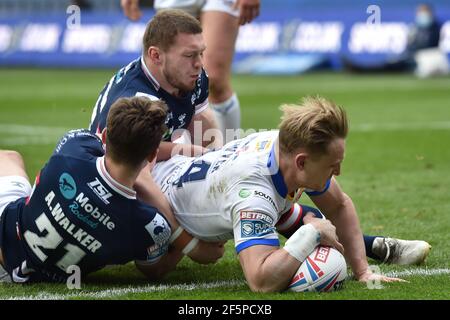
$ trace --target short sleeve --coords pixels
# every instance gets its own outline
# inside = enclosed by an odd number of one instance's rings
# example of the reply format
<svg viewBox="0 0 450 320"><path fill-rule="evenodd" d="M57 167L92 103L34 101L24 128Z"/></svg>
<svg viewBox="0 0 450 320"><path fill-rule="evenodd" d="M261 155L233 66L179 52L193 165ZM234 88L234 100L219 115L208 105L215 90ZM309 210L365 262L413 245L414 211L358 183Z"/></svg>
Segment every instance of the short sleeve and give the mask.
<svg viewBox="0 0 450 320"><path fill-rule="evenodd" d="M163 256L167 253L171 234L171 229L169 223L163 215L154 208L146 205L140 202L140 204L137 209L136 214L139 218L134 223L133 237L135 244L135 248L139 251L135 254L138 256L137 260L142 260L148 263L156 263Z"/></svg>
<svg viewBox="0 0 450 320"><path fill-rule="evenodd" d="M77 158L81 158L88 159L95 157L100 157L104 155L104 151L102 142L99 137L85 129L80 129L76 130L72 130L65 134L60 140L54 151L53 155L59 155L72 156Z"/></svg>
<svg viewBox="0 0 450 320"><path fill-rule="evenodd" d="M247 248L256 245L279 246L279 241L275 226L278 219L278 212L271 189L260 186L241 184L237 186L232 194L234 204L232 208L233 229L236 251L238 253Z"/></svg>

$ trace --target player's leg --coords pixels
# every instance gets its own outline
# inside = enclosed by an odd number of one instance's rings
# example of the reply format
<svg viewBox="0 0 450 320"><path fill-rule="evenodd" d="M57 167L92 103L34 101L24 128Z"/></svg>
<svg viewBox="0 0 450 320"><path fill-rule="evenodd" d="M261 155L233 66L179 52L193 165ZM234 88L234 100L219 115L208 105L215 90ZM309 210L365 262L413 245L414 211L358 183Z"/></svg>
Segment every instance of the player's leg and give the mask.
<svg viewBox="0 0 450 320"><path fill-rule="evenodd" d="M366 252L367 256L381 262L392 264L405 265L414 265L423 263L427 257L431 249L431 245L425 241L419 240L405 240L388 237L378 236L372 236L364 235L364 240L366 248Z"/></svg>
<svg viewBox="0 0 450 320"><path fill-rule="evenodd" d="M225 140L234 139L232 136L227 139L225 129L232 129L236 130L240 128L240 107L238 99L231 86L231 66L233 58L235 45L239 27L237 15L235 15L221 11L203 10L200 17L203 29L203 34L207 48L204 54L204 66L208 74L210 85L209 101L212 108L215 112L217 122Z"/></svg>
<svg viewBox="0 0 450 320"><path fill-rule="evenodd" d="M25 170L25 165L22 157L19 153L15 151L5 150L0 150L0 177L11 176L20 176L26 178L28 181L28 177Z"/></svg>
<svg viewBox="0 0 450 320"><path fill-rule="evenodd" d="M31 187L25 169L24 161L19 153L15 151L0 150L0 217L8 204L22 197L28 196L31 192ZM0 249L0 264L3 264L3 258L1 248ZM2 270L0 270L0 278L4 278Z"/></svg>

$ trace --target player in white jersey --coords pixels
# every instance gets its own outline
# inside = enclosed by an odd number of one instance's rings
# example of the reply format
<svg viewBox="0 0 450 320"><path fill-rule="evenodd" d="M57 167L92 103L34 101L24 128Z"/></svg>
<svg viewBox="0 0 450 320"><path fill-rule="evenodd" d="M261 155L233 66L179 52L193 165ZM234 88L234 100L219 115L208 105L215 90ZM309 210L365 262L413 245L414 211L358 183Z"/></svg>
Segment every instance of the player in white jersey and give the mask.
<svg viewBox="0 0 450 320"><path fill-rule="evenodd" d="M211 241L234 239L237 253L250 288L255 291L280 291L286 288L299 266L319 243L332 246L343 252L345 247L345 255L357 279L361 281L401 281L373 273L369 270L362 236L356 211L351 200L340 188L333 176L340 174L340 166L344 156L347 122L344 110L323 98L307 98L301 107L285 107L283 120L279 131L258 133L230 143L220 149L196 158L177 156L154 167L153 174L172 206L180 224L198 238ZM280 220L281 216L297 201L305 189L320 190L319 195L312 197L315 203L333 223L337 229L328 220L315 218L298 211L296 215L302 223L289 218ZM292 225L296 225L296 229L281 249L277 231L277 223L283 233Z"/></svg>
<svg viewBox="0 0 450 320"><path fill-rule="evenodd" d="M176 156L169 161L157 163L153 171L155 179L168 198L175 212L180 223L192 234L202 239L212 241L235 239L237 248L248 239L242 235L259 234L266 234L265 240L270 239L277 241L276 235L271 228L279 219L280 215L288 210L293 203L271 188L271 177L267 162L272 152L279 131L271 131L253 134L243 139L232 141L220 149L196 158ZM250 224L241 226L238 222L241 218L239 213L243 210L250 210L244 216L249 217L254 216L256 222L253 229ZM249 212L260 212L269 214L253 215Z"/></svg>

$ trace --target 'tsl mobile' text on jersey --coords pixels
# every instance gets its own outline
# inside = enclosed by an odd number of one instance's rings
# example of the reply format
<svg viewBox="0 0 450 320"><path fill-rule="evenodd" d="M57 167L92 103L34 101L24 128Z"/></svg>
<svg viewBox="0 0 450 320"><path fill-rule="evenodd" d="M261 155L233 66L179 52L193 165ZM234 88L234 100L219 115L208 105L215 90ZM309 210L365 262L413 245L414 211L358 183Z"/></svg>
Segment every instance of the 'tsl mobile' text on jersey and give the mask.
<svg viewBox="0 0 450 320"><path fill-rule="evenodd" d="M156 164L153 170L155 180L167 196L177 218L180 223L188 232L197 237L209 241L234 239L237 252L254 245L264 245L279 246L278 234L275 229L290 219L289 210L294 202L298 201L303 191L309 195L320 195L329 188L329 180L324 190L318 191L299 189L293 194L288 193L282 174L277 165L275 155L275 142L278 137L278 130L252 134L243 139L232 141L219 150L207 153L197 158L176 156L167 161Z"/></svg>
<svg viewBox="0 0 450 320"><path fill-rule="evenodd" d="M0 224L2 250L7 270L15 282L40 281L64 281L68 276L67 267L75 265L80 268L82 276L108 265L123 264L133 260L141 260L156 261L166 251L171 232L170 227L164 217L155 209L137 200L135 191L124 186L113 179L106 170L104 160L104 152L101 141L87 130L74 130L66 134L60 141L49 161L37 176L31 195L27 198L22 198L8 205L3 213Z"/></svg>
<svg viewBox="0 0 450 320"><path fill-rule="evenodd" d="M129 64L118 71L105 86L99 96L94 108L91 120L90 129L91 133L101 132L106 126L107 115L112 104L118 99L122 97L144 96L154 100L162 100L167 104L169 109L166 124L169 130L163 138L164 141L169 141L174 130L181 129L187 129L194 115L203 112L208 106L208 77L203 69L198 79L194 90L186 93L183 98L177 98L165 91L151 74L146 66L142 57L133 61Z"/></svg>

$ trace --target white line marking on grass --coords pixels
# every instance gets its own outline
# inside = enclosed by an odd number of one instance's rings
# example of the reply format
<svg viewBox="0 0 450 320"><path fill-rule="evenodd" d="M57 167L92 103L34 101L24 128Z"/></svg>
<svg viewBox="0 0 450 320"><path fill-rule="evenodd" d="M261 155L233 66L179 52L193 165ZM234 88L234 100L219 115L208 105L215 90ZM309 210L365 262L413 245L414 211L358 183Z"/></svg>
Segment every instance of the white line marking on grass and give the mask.
<svg viewBox="0 0 450 320"><path fill-rule="evenodd" d="M386 273L387 276L392 277L399 277L420 276L432 276L450 274L450 269L446 268L442 269L414 269L399 271L393 271Z"/></svg>
<svg viewBox="0 0 450 320"><path fill-rule="evenodd" d="M29 145L56 144L62 136L65 133L70 129L62 127L36 126L30 125L6 124L0 123L0 145L17 146L25 145Z"/></svg>
<svg viewBox="0 0 450 320"><path fill-rule="evenodd" d="M0 145L9 146L13 146L34 145L41 145L50 144L55 145L58 143L59 139L56 137L34 137L28 136L30 137L16 137L4 138L0 138Z"/></svg>
<svg viewBox="0 0 450 320"><path fill-rule="evenodd" d="M54 135L60 135L64 133L70 129L63 127L37 126L31 125L8 124L0 123L0 134L28 135L34 136L41 135L45 136Z"/></svg>
<svg viewBox="0 0 450 320"><path fill-rule="evenodd" d="M242 280L232 280L228 281L220 281L208 283L198 283L171 285L151 285L135 287L115 288L98 291L89 291L87 292L81 291L63 294L55 294L46 292L42 292L36 295L20 296L13 296L5 298L7 300L59 300L79 298L92 298L97 299L118 297L128 294L144 293L161 292L169 290L182 290L186 291L199 290L205 290L240 286L246 284L246 282ZM420 269L408 269L401 271L392 271L384 274L391 277L430 276L434 276L450 274L450 269L446 268L436 269L418 268Z"/></svg>
<svg viewBox="0 0 450 320"><path fill-rule="evenodd" d="M93 298L97 299L108 298L129 294L144 293L161 292L169 290L182 290L186 291L199 290L204 290L240 286L246 283L242 280L231 280L229 281L220 281L208 283L196 283L172 285L150 285L137 287L117 288L108 289L99 291L87 292L82 291L78 292L63 294L55 294L43 292L36 295L22 296L10 297L4 299L8 300L61 300L75 298Z"/></svg>
<svg viewBox="0 0 450 320"><path fill-rule="evenodd" d="M402 131L425 130L450 130L450 121L439 121L437 122L430 122L392 123L365 123L350 125L350 132L362 132L385 131Z"/></svg>

